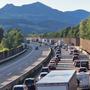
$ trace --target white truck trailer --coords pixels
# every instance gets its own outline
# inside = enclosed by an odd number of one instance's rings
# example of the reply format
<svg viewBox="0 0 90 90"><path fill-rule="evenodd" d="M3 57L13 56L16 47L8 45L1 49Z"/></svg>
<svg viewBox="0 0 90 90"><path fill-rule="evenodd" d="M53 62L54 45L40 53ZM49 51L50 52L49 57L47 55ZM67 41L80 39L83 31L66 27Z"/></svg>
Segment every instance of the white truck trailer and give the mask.
<svg viewBox="0 0 90 90"><path fill-rule="evenodd" d="M77 90L77 85L76 74L75 70L56 70L52 71L44 77L42 79L36 83L36 90Z"/></svg>

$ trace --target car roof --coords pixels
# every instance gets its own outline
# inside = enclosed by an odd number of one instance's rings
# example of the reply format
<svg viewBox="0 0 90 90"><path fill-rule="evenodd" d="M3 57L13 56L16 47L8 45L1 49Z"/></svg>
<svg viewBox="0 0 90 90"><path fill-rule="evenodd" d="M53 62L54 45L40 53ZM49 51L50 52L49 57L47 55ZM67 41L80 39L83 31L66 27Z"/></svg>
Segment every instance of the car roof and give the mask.
<svg viewBox="0 0 90 90"><path fill-rule="evenodd" d="M27 78L24 80L35 80L35 78Z"/></svg>
<svg viewBox="0 0 90 90"><path fill-rule="evenodd" d="M42 67L42 69L47 69L49 67Z"/></svg>
<svg viewBox="0 0 90 90"><path fill-rule="evenodd" d="M88 69L85 67L81 67L78 69Z"/></svg>
<svg viewBox="0 0 90 90"><path fill-rule="evenodd" d="M48 72L41 72L40 75L44 74L48 74Z"/></svg>
<svg viewBox="0 0 90 90"><path fill-rule="evenodd" d="M19 87L26 87L26 85L15 85L14 88Z"/></svg>

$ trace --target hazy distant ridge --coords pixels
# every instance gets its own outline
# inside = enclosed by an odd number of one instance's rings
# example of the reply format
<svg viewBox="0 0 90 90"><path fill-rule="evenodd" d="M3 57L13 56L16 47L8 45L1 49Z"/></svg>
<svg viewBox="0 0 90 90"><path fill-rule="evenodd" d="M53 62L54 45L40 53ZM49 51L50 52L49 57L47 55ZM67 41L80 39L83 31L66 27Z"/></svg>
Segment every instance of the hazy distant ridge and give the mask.
<svg viewBox="0 0 90 90"><path fill-rule="evenodd" d="M22 28L22 29L25 33L34 32L41 32L39 33L45 32L56 31L56 30L64 28L68 26L72 26L77 24L82 20L87 18L88 16L89 18L90 12L83 10L70 11L66 12L59 11L51 8L39 2L36 2L36 3L20 6L15 6L12 4L8 4L0 10L0 24L2 24L7 28L13 27L17 27Z"/></svg>

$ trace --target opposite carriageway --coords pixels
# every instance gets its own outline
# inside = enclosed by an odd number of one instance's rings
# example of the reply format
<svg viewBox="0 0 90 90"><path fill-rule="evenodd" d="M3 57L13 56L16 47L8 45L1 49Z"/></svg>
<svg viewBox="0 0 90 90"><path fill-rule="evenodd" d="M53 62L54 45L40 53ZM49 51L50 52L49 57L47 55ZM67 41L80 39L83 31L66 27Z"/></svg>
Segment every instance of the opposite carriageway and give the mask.
<svg viewBox="0 0 90 90"><path fill-rule="evenodd" d="M51 55L51 50L50 48L46 46L43 46L38 49L40 50L35 50L35 49L33 50L22 58L20 58L17 60L15 61L17 62L12 62L12 63L7 65L3 67L2 65L0 68L0 90L11 90L11 89L13 86L14 85L21 81L30 74L31 74L35 71L43 65L41 64L45 64L50 59ZM35 48L34 46L33 44L33 48Z"/></svg>

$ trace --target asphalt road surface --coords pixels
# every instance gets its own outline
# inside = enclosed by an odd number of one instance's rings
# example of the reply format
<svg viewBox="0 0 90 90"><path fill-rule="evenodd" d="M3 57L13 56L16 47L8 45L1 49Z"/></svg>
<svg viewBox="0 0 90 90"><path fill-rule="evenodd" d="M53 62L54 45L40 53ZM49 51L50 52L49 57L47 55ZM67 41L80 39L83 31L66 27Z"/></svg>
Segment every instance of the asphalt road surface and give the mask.
<svg viewBox="0 0 90 90"><path fill-rule="evenodd" d="M24 70L25 69L28 67L39 58L43 50L46 50L46 47L42 46L43 47L39 47L39 50L35 50L35 45L32 45L33 49L31 50L33 51L29 50L24 54L8 62L4 63L0 65L0 88L2 85L2 83L10 78L15 75L20 75Z"/></svg>

